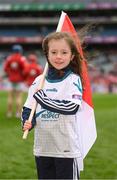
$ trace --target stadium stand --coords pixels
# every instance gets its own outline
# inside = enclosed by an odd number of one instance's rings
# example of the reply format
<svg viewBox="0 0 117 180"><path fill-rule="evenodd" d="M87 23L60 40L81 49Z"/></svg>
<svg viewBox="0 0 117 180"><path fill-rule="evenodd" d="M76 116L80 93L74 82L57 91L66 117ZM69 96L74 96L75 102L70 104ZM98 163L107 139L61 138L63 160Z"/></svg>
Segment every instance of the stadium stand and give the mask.
<svg viewBox="0 0 117 180"><path fill-rule="evenodd" d="M53 2L58 3L58 0L52 0L54 1L50 0L26 0L28 1L22 0L11 0L10 3L27 3L25 2L30 3L38 3L36 2L41 3L48 3L49 1L49 3ZM102 0L74 0L74 3L78 3L76 2L83 3L101 3L99 2L108 3L106 2L110 3L108 2L112 3L115 3L115 0L107 0L109 1L105 0L101 1ZM69 3L73 3L73 0L66 0L68 1L64 0L59 0L59 2L63 2L67 3L65 2ZM9 0L0 0L1 5L2 4L5 3L9 3Z"/></svg>

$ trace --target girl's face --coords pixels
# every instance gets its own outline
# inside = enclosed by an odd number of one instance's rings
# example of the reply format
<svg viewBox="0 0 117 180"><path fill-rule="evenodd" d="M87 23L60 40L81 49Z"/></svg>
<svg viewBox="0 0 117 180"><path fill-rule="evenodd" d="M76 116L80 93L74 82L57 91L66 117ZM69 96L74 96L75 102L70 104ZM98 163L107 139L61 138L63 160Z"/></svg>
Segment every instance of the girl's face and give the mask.
<svg viewBox="0 0 117 180"><path fill-rule="evenodd" d="M48 44L49 49L48 52L48 59L51 65L55 68L59 70L64 68L69 65L70 61L72 60L74 56L72 54L70 47L67 42L64 39L54 40L55 39L51 40L50 41Z"/></svg>

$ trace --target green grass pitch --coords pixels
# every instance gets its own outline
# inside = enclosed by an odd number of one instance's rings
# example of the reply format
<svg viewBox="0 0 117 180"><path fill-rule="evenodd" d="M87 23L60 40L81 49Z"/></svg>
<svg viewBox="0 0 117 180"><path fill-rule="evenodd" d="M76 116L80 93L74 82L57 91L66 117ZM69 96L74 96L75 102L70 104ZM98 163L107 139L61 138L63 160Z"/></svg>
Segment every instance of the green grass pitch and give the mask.
<svg viewBox="0 0 117 180"><path fill-rule="evenodd" d="M84 161L84 170L81 174L81 179L117 179L117 95L112 94L104 95L95 94L93 97L96 121L98 137L93 147L87 156ZM29 133L27 140L22 140L21 120L14 118L16 117L7 119L6 114L6 108L7 92L0 92L0 179L37 179L35 164L33 154L33 131Z"/></svg>

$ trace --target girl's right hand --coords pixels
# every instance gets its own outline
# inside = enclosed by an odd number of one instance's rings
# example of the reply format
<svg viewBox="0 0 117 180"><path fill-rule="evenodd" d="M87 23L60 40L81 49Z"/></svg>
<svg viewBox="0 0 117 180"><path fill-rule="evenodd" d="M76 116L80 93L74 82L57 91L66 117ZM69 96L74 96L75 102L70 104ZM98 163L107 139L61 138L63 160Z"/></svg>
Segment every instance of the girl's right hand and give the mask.
<svg viewBox="0 0 117 180"><path fill-rule="evenodd" d="M23 127L23 131L30 130L32 127L32 123L30 121L26 120Z"/></svg>

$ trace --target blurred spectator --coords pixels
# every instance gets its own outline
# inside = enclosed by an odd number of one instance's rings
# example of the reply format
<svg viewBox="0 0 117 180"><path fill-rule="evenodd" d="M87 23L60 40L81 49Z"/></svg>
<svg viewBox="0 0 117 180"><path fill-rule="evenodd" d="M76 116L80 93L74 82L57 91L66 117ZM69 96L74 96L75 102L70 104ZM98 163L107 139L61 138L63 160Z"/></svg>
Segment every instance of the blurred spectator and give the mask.
<svg viewBox="0 0 117 180"><path fill-rule="evenodd" d="M2 89L2 77L0 77L0 89Z"/></svg>
<svg viewBox="0 0 117 180"><path fill-rule="evenodd" d="M30 86L34 80L38 75L42 74L43 70L41 66L42 65L39 65L37 61L38 61L38 59L36 55L34 54L30 54L27 59L28 59L28 63L25 70L25 82L27 86Z"/></svg>
<svg viewBox="0 0 117 180"><path fill-rule="evenodd" d="M114 62L113 67L114 65L113 70L109 71L108 75L108 79L110 83L109 84L109 92L112 93L117 93L117 63L115 63Z"/></svg>
<svg viewBox="0 0 117 180"><path fill-rule="evenodd" d="M109 91L109 82L108 78L107 78L105 73L104 70L105 69L100 69L100 72L99 70L98 68L98 73L95 74L97 75L91 78L91 83L92 91L98 93L108 93Z"/></svg>
<svg viewBox="0 0 117 180"><path fill-rule="evenodd" d="M17 44L12 46L12 51L11 55L10 55L6 58L4 66L4 70L6 74L9 81L8 86L8 102L7 113L7 117L12 117L13 113L13 105L15 102L16 106L16 117L20 117L22 104L22 97L23 93L22 92L24 77L24 71L26 64L26 58L22 55L23 51L23 49L21 45Z"/></svg>

